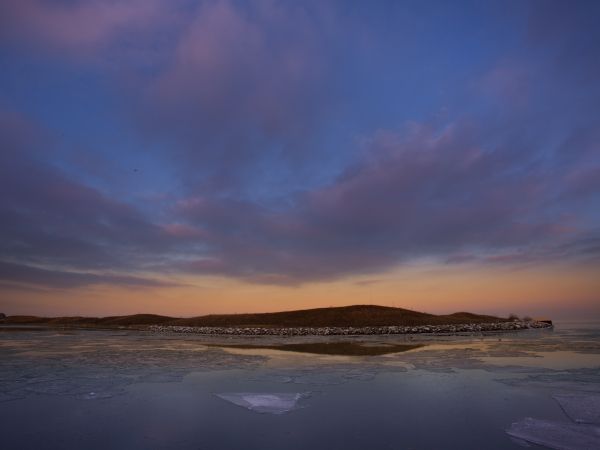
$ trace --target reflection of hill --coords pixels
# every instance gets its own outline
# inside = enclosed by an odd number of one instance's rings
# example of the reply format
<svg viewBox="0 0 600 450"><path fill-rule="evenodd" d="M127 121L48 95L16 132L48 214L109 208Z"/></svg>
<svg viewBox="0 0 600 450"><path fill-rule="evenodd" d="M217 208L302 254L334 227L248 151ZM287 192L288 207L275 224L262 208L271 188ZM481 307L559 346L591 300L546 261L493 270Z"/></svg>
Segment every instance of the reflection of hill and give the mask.
<svg viewBox="0 0 600 450"><path fill-rule="evenodd" d="M355 356L376 356L394 353L404 352L421 347L423 345L393 344L366 344L355 342L319 342L315 343L306 343L273 345L216 345L219 347L239 349L263 349L285 351L301 353L308 353L326 355Z"/></svg>

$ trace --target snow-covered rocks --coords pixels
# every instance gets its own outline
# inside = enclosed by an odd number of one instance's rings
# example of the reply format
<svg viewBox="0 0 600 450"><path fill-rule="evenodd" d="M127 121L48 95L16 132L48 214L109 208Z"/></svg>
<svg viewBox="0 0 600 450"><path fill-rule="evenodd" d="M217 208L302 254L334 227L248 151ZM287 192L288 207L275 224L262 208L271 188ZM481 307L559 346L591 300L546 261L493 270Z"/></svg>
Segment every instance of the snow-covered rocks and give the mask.
<svg viewBox="0 0 600 450"><path fill-rule="evenodd" d="M153 325L149 327L149 331L160 332L189 333L211 335L235 335L256 336L261 335L284 336L307 336L314 335L318 336L341 335L377 335L400 334L445 334L512 331L520 330L548 328L552 327L550 323L531 321L512 321L508 322L501 322L437 325L407 326L350 327L273 327L269 328L263 327L201 327Z"/></svg>

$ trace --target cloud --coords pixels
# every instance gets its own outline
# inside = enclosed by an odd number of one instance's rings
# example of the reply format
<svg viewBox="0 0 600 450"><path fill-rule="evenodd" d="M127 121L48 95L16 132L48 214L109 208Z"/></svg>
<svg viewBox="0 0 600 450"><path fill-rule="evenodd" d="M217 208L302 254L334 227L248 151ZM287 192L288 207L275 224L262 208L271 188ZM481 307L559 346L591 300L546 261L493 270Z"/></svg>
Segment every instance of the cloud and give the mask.
<svg viewBox="0 0 600 450"><path fill-rule="evenodd" d="M238 189L252 178L248 173L261 171L264 177L279 178L276 171L285 171L292 176L289 164L304 165L316 153L326 151L316 138L341 101L334 75L342 72L341 63L346 55L358 51L352 46L356 31L352 23L333 13L333 6L317 2L292 3L265 1L250 5L226 0L205 1L171 0L64 1L23 0L2 3L0 33L16 46L51 56L55 63L75 63L88 69L98 70L111 80L110 86L117 91L143 139L150 143L162 142L167 149L166 157L173 162L186 183L223 191Z"/></svg>
<svg viewBox="0 0 600 450"><path fill-rule="evenodd" d="M73 268L77 271L102 269L139 271L145 263L151 263L153 258L166 258L177 242L160 226L153 223L135 207L112 198L93 188L74 180L57 167L45 162L55 151L56 139L46 139L51 133L19 115L2 112L0 119L0 259L7 263L69 268ZM82 276L73 275L74 279L86 279Z"/></svg>
<svg viewBox="0 0 600 450"><path fill-rule="evenodd" d="M259 173L263 182L294 177L310 176L311 171L303 170L317 153L324 159L326 149L318 143L318 136L326 130L324 125L341 103L334 75L342 69L335 67L332 54L336 41L347 38L352 27L340 24L330 17L327 7L317 2L302 3L260 2L249 8L230 1L201 2L179 35L167 61L148 77L142 78L136 99L137 108L131 112L143 135L150 141L164 142L170 161L176 161L180 176L189 188L221 192L244 192Z"/></svg>
<svg viewBox="0 0 600 450"><path fill-rule="evenodd" d="M118 286L136 288L145 288L168 287L178 286L179 284L167 281L128 275L119 275L103 273L90 273L44 269L30 266L0 262L0 280L7 282L2 284L6 287L14 289L28 289L31 285L49 288L67 289L95 285L103 285Z"/></svg>
<svg viewBox="0 0 600 450"><path fill-rule="evenodd" d="M26 44L40 51L64 55L89 62L106 57L105 51L139 44L142 37L148 41L152 33L156 33L167 26L173 26L180 20L182 1L148 0L119 0L115 1L89 0L76 0L72 1L60 0L7 0L0 8L0 17L1 35L16 42Z"/></svg>
<svg viewBox="0 0 600 450"><path fill-rule="evenodd" d="M274 2L264 3L251 12L224 0L202 5L177 44L172 61L159 76L149 91L152 100L162 107L160 118L172 127L183 111L203 133L217 124L220 129L226 123L236 122L243 116L246 124L270 134L284 133L295 127L302 127L297 118L307 118L302 109L309 107L322 79L326 63L321 40L324 36L316 30L316 23L308 15L308 9L298 6L285 7ZM175 110L177 118L168 118ZM195 131L191 126L188 132Z"/></svg>
<svg viewBox="0 0 600 450"><path fill-rule="evenodd" d="M379 271L417 258L462 255L445 258L447 262L465 262L465 258L491 264L514 262L516 254L522 259L542 260L551 249L572 240L579 232L562 213L552 212L552 204L558 201L553 183L556 175L541 163L535 164L539 156L532 152L516 155L513 149L502 144L486 146L482 141L485 131L467 123L458 123L441 130L425 125L413 124L402 132L380 131L369 140L365 158L347 169L331 184L298 195L293 206L283 210L273 210L246 202L200 198L189 198L178 203L177 211L181 218L207 231L207 250L214 259L186 263L180 268L199 273L220 273L262 283L290 284Z"/></svg>

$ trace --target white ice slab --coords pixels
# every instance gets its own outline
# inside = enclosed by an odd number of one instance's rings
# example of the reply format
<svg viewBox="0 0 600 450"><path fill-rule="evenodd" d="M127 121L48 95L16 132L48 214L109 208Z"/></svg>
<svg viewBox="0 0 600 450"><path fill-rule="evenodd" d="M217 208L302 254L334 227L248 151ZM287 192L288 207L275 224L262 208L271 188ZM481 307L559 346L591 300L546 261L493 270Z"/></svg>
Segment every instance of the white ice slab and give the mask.
<svg viewBox="0 0 600 450"><path fill-rule="evenodd" d="M557 401L568 416L574 421L578 423L596 424L600 424L600 395L594 394L557 394L553 396Z"/></svg>
<svg viewBox="0 0 600 450"><path fill-rule="evenodd" d="M299 401L310 396L310 393L223 393L221 394L214 394L219 398L258 413L281 414L297 409Z"/></svg>
<svg viewBox="0 0 600 450"><path fill-rule="evenodd" d="M531 418L526 418L514 423L507 431L510 436L536 444L542 445L552 449L561 450L585 450L600 449L600 428L595 426L589 425L576 424L568 422L559 422L549 421Z"/></svg>

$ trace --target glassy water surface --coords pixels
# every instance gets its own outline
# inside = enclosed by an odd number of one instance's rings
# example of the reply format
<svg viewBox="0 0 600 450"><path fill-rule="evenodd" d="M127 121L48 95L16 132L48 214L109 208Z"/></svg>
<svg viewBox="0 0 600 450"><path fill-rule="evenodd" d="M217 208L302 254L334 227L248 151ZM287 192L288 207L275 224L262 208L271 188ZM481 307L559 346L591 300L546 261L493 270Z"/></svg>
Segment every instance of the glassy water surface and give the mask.
<svg viewBox="0 0 600 450"><path fill-rule="evenodd" d="M41 328L1 328L0 333L0 434L3 448L88 449L122 448L127 449L283 449L472 449L545 448L591 448L600 438L600 323L558 323L554 330L535 330L491 335L439 336L384 336L336 338L220 337L165 335L125 331L61 330Z"/></svg>

